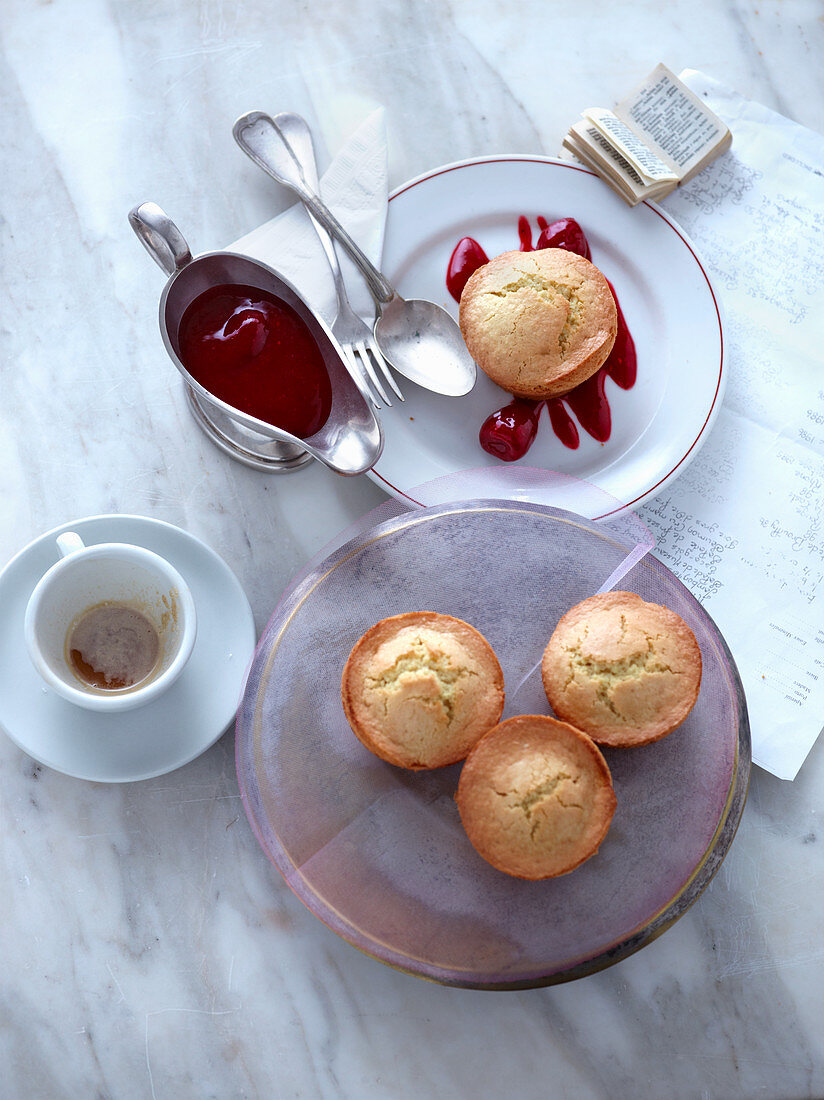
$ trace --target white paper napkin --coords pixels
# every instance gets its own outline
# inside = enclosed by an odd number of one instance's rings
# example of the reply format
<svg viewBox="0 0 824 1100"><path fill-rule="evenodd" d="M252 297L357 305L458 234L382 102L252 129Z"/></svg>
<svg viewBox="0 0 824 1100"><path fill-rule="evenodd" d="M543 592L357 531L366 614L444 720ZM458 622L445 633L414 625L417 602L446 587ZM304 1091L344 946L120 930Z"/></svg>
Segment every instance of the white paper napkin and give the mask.
<svg viewBox="0 0 824 1100"><path fill-rule="evenodd" d="M380 265L388 200L387 177L387 148L384 109L379 108L369 115L345 143L320 180L321 196L341 223L376 266ZM336 299L330 269L316 232L302 205L298 204L234 242L228 248L268 264L295 286L318 313L331 325L336 313ZM352 307L364 318L374 319L375 306L362 277L338 246L338 254ZM272 181L273 189L281 186Z"/></svg>

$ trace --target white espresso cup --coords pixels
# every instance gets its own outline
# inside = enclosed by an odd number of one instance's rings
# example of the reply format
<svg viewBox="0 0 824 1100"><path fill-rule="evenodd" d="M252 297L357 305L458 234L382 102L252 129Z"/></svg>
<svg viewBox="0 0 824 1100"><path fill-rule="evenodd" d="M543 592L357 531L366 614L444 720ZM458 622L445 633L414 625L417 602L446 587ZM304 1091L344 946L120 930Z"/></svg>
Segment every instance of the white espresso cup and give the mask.
<svg viewBox="0 0 824 1100"><path fill-rule="evenodd" d="M30 657L46 684L68 701L88 709L110 712L124 711L155 700L179 677L192 652L196 634L196 611L190 589L178 571L170 563L150 550L130 544L109 543L86 546L75 532L65 532L55 540L61 557L45 574L34 589L27 606L24 623L25 640ZM74 646L78 638L85 638L90 649L83 653ZM130 661L137 677L130 682Z"/></svg>

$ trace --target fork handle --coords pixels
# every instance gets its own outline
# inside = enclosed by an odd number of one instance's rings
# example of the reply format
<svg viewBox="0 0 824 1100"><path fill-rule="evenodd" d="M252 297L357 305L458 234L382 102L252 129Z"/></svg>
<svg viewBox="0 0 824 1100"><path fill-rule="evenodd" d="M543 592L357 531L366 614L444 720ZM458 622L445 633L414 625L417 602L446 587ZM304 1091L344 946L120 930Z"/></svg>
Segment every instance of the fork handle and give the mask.
<svg viewBox="0 0 824 1100"><path fill-rule="evenodd" d="M362 274L374 299L379 307L386 304L396 297L396 291L384 276L378 271L352 238L318 196L311 195L301 198L309 214L330 234L342 245Z"/></svg>
<svg viewBox="0 0 824 1100"><path fill-rule="evenodd" d="M344 248L363 275L372 295L380 307L396 297L395 289L375 267L317 194L307 183L302 167L287 138L274 119L262 112L255 111L242 116L234 123L233 132L236 142L251 159L276 181L289 188L297 195L308 211Z"/></svg>

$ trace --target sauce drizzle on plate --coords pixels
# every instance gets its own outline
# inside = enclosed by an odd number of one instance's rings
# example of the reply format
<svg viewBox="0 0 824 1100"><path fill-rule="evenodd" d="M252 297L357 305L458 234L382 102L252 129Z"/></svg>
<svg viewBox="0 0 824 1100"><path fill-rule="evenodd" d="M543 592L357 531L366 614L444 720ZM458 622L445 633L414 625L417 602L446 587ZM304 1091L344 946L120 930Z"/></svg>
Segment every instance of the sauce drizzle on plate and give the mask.
<svg viewBox="0 0 824 1100"><path fill-rule="evenodd" d="M516 398L490 415L481 427L479 435L480 444L485 451L505 461L514 461L524 456L536 438L541 409L546 404L552 430L561 443L570 449L577 449L580 444L578 428L570 412L574 413L581 427L596 440L606 443L611 433L611 410L605 390L606 377L610 377L621 389L628 390L635 384L637 373L637 357L634 343L613 287L610 283L618 314L618 327L614 346L605 364L590 378L562 397L538 401ZM573 218L563 218L550 223L542 215L537 218L540 233L534 246L531 224L524 215L518 221L519 251L530 251L546 248L564 248L591 259L589 244L581 227ZM463 237L454 248L448 267L446 281L448 290L455 300L459 301L466 282L476 270L488 262L488 257L480 244L471 237Z"/></svg>

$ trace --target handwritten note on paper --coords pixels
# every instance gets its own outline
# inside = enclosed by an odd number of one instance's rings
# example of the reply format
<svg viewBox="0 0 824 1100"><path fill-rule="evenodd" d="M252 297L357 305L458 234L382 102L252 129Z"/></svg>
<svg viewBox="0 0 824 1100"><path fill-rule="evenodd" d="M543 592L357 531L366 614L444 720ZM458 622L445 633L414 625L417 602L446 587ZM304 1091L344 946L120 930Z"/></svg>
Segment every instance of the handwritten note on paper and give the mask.
<svg viewBox="0 0 824 1100"><path fill-rule="evenodd" d="M824 463L819 457L732 412L722 408L716 427L701 454L672 486L641 511L657 540L655 554L686 584L720 626L739 668L748 697L756 762L784 778L793 778L821 727L824 704L824 531L817 502L824 487Z"/></svg>
<svg viewBox="0 0 824 1100"><path fill-rule="evenodd" d="M732 128L733 149L662 203L696 243L722 295L726 316L728 386L722 410L709 441L680 478L640 513L657 538L656 553L706 606L725 636L739 668L748 699L755 761L782 778L793 779L824 724L824 197L824 139L694 72L680 76Z"/></svg>

